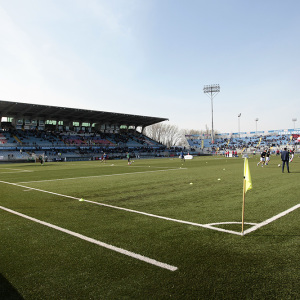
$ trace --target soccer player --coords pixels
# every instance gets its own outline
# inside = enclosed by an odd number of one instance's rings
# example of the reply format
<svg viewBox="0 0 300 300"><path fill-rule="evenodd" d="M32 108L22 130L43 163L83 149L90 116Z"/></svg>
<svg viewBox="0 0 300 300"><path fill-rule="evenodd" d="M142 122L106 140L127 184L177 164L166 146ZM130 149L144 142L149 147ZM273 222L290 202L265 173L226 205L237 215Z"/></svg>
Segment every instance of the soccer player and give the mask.
<svg viewBox="0 0 300 300"><path fill-rule="evenodd" d="M181 160L185 161L184 152L182 150L180 156Z"/></svg>
<svg viewBox="0 0 300 300"><path fill-rule="evenodd" d="M266 152L264 149L263 152L261 154L260 158L260 162L257 163L257 167L261 162L263 168L263 165L264 167L265 161Z"/></svg>
<svg viewBox="0 0 300 300"><path fill-rule="evenodd" d="M128 151L127 154L128 165L131 165L130 154Z"/></svg>
<svg viewBox="0 0 300 300"><path fill-rule="evenodd" d="M104 152L101 158L101 162L106 163L107 156L108 155Z"/></svg>
<svg viewBox="0 0 300 300"><path fill-rule="evenodd" d="M289 162L292 162L294 157L295 150L294 147L291 151L290 149L290 158Z"/></svg>
<svg viewBox="0 0 300 300"><path fill-rule="evenodd" d="M265 165L269 165L268 164L270 160L270 152L269 148L266 152L266 161Z"/></svg>
<svg viewBox="0 0 300 300"><path fill-rule="evenodd" d="M44 164L44 160L42 155L39 156L40 164L43 165Z"/></svg>

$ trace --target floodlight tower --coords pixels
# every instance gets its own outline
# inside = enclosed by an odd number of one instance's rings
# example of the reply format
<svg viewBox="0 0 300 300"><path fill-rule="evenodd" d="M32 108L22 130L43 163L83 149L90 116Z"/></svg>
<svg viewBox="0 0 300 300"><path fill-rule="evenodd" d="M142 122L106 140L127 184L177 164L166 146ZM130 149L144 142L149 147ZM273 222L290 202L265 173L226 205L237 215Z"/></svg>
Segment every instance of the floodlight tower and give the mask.
<svg viewBox="0 0 300 300"><path fill-rule="evenodd" d="M295 123L297 120L297 118L293 118L292 120L294 123L294 131L295 129Z"/></svg>
<svg viewBox="0 0 300 300"><path fill-rule="evenodd" d="M256 125L256 136L257 134L257 123L259 119L257 118L255 119Z"/></svg>
<svg viewBox="0 0 300 300"><path fill-rule="evenodd" d="M214 84L212 85L205 85L203 89L204 93L211 99L211 103L212 119L212 126L211 135L212 143L214 143L214 137L213 120L213 99L220 91L220 85L218 84Z"/></svg>
<svg viewBox="0 0 300 300"><path fill-rule="evenodd" d="M241 113L239 113L238 116L238 125L239 139L240 137L240 121Z"/></svg>

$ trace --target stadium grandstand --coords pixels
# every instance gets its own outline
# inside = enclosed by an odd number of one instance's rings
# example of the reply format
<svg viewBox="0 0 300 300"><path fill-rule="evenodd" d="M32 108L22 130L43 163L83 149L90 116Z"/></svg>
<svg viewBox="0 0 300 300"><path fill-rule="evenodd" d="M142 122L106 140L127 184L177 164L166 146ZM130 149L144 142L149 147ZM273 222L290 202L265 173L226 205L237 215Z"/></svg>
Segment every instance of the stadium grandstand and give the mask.
<svg viewBox="0 0 300 300"><path fill-rule="evenodd" d="M43 160L54 161L99 160L105 153L108 159L120 159L125 158L128 151L132 157L141 157L139 158L177 156L181 151L181 147L173 147L167 150L166 146L151 139L143 133L146 127L169 119L163 118L107 112L91 110L14 102L0 100L0 162L37 162L42 155ZM209 134L195 135L185 135L188 147L184 147L185 154L200 155L216 155L236 156L247 153L258 153L263 149L269 148L273 153L281 151L284 146L299 152L300 138L300 129L280 130L216 134L213 143Z"/></svg>
<svg viewBox="0 0 300 300"><path fill-rule="evenodd" d="M264 149L270 149L273 154L278 153L285 147L296 150L294 151L299 153L300 143L300 129L287 129L283 130L279 130L263 131L253 132L229 133L215 134L215 140L212 142L210 134L194 135L185 135L186 139L192 152L200 154L218 154L226 156L235 156L243 154L253 154L258 153Z"/></svg>
<svg viewBox="0 0 300 300"><path fill-rule="evenodd" d="M127 152L139 157L165 156L166 147L143 134L144 128L169 119L163 118L107 112L72 108L4 101L0 100L0 162L6 162L37 161L42 156L44 160L55 161L96 160L101 158L105 152L108 159L124 158Z"/></svg>

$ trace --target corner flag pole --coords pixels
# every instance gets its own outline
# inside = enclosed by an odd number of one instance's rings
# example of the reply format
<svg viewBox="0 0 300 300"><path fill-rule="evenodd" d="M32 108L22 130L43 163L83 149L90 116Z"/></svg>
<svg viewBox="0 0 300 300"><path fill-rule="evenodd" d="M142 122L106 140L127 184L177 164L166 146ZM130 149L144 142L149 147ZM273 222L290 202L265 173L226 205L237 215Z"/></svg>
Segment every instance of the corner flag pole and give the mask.
<svg viewBox="0 0 300 300"><path fill-rule="evenodd" d="M249 166L248 160L245 156L244 167L244 172L243 189L243 199L242 216L242 234L244 231L244 223L245 205L245 196L246 192L250 189L252 189L252 183L250 171Z"/></svg>
<svg viewBox="0 0 300 300"><path fill-rule="evenodd" d="M246 180L244 175L243 186L243 198L242 213L242 235L244 231L244 223L245 207L245 197L246 191L245 193Z"/></svg>

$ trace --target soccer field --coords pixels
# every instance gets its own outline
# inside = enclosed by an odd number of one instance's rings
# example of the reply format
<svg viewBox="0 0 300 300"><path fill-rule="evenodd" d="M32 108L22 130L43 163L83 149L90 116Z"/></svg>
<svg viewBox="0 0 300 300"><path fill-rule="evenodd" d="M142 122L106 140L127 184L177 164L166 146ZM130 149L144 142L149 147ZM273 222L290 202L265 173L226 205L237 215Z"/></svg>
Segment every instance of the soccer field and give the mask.
<svg viewBox="0 0 300 300"><path fill-rule="evenodd" d="M245 231L242 236L243 158L201 157L183 162L179 158L168 159L137 160L130 166L123 160L81 162L34 164L0 164L0 208L1 230L0 257L1 262L0 299L206 299L300 299L299 283L300 273L299 252L300 248L299 215L300 208L298 190L300 175L300 160L297 156L290 165L291 174L281 172L279 157L273 156L269 165L262 168L256 165L260 157L249 158L253 189L246 193L245 218Z"/></svg>

